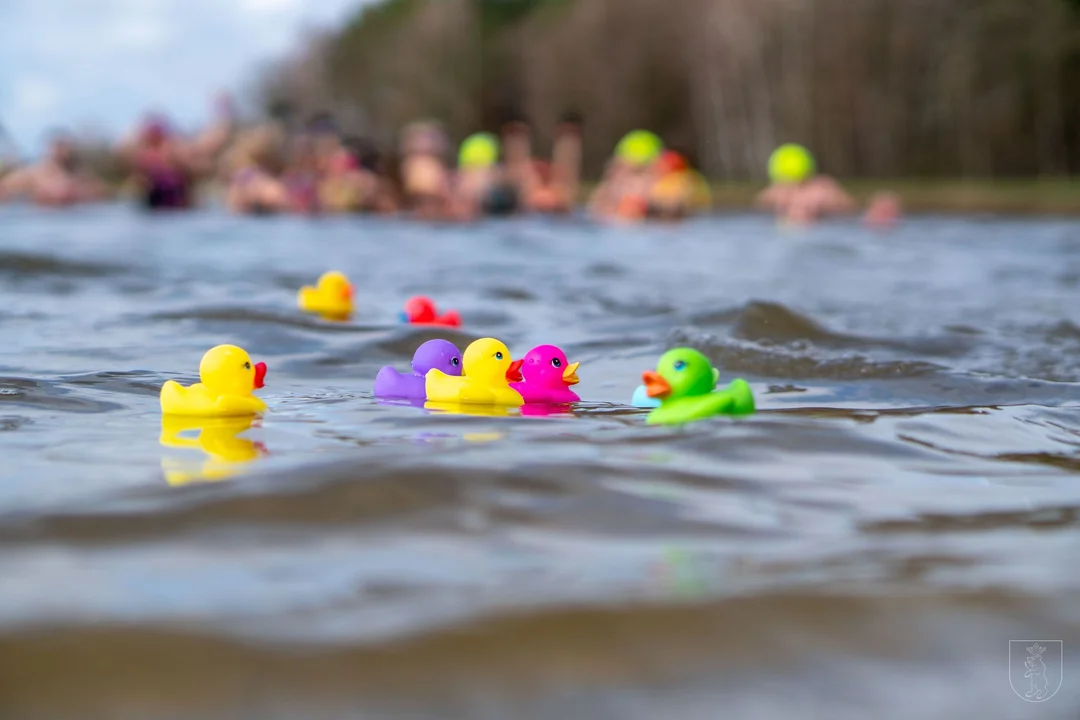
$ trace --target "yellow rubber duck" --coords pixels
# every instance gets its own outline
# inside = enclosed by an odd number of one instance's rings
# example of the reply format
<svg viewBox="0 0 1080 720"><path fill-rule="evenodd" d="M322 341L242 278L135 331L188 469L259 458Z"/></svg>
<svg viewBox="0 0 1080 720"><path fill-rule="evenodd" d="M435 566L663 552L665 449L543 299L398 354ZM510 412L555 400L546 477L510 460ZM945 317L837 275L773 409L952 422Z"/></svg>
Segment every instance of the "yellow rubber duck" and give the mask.
<svg viewBox="0 0 1080 720"><path fill-rule="evenodd" d="M460 403L517 407L523 404L522 396L508 385L522 380L521 369L524 360L513 360L505 344L493 338L482 338L471 343L463 354L461 377L450 376L437 369L428 370L425 380L427 400L432 403Z"/></svg>
<svg viewBox="0 0 1080 720"><path fill-rule="evenodd" d="M264 455L266 451L262 444L239 435L252 428L254 417L192 418L165 415L162 419L162 431L159 441L162 446L173 448L200 449L209 457L202 464L170 458L163 458L162 465L166 481L171 486L180 486L194 482L223 480L237 474L242 466ZM198 430L198 437L186 437L182 434Z"/></svg>
<svg viewBox="0 0 1080 720"><path fill-rule="evenodd" d="M232 417L258 414L266 410L266 404L252 393L263 386L267 368L264 362L253 364L247 352L235 345L219 345L206 352L201 361L199 370L201 382L186 388L171 380L164 383L160 396L162 412L167 415L211 417Z"/></svg>
<svg viewBox="0 0 1080 720"><path fill-rule="evenodd" d="M323 274L318 280L316 286L303 286L298 293L298 304L301 309L307 312L316 313L330 319L347 319L353 313L353 304L354 288L346 275L337 271L331 271Z"/></svg>

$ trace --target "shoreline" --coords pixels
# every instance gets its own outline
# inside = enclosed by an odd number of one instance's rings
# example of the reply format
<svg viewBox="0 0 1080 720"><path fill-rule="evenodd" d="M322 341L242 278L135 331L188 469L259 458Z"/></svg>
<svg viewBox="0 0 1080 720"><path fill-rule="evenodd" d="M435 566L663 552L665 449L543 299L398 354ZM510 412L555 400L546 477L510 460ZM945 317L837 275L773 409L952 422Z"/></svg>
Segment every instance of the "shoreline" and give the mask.
<svg viewBox="0 0 1080 720"><path fill-rule="evenodd" d="M1053 215L1080 216L1080 179L1030 179L976 180L950 179L865 180L839 181L863 209L874 192L891 191L901 197L904 213L982 214L1015 215ZM751 182L714 182L709 185L713 191L713 210L752 210L755 195L763 188L763 184Z"/></svg>
<svg viewBox="0 0 1080 720"><path fill-rule="evenodd" d="M863 209L871 195L880 191L891 191L900 196L905 214L980 214L1026 216L1057 216L1080 217L1080 179L1024 179L978 180L946 179L869 180L839 181ZM721 181L709 183L712 193L712 211L754 211L754 197L764 188L764 183L748 181ZM218 182L200 183L197 195L202 199L219 194L221 187ZM579 203L585 206L596 182L582 182ZM113 198L120 200L129 197L130 189L120 186Z"/></svg>

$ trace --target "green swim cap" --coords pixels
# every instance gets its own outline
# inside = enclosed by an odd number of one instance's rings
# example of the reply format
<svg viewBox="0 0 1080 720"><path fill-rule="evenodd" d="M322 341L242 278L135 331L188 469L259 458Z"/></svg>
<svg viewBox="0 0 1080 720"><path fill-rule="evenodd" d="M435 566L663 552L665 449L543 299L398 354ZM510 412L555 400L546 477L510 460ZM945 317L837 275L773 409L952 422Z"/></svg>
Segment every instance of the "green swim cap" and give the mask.
<svg viewBox="0 0 1080 720"><path fill-rule="evenodd" d="M492 166L497 162L499 154L499 143L497 138L489 133L475 133L464 140L460 147L458 161L460 168L484 168Z"/></svg>
<svg viewBox="0 0 1080 720"><path fill-rule="evenodd" d="M616 146L615 153L618 158L624 161L637 166L644 165L654 161L664 149L664 144L657 135L644 130L634 130L623 137Z"/></svg>
<svg viewBox="0 0 1080 720"><path fill-rule="evenodd" d="M798 183L813 175L815 171L815 162L811 153L805 148L799 145L790 143L781 146L774 151L770 157L768 165L768 170L771 180L775 183Z"/></svg>

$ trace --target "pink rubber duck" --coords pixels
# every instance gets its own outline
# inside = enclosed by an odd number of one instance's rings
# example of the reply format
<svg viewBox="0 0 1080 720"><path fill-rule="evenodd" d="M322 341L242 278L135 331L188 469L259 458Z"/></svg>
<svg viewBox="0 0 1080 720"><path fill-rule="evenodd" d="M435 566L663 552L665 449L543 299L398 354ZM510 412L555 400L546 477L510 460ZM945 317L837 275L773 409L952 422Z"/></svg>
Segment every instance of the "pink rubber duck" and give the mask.
<svg viewBox="0 0 1080 720"><path fill-rule="evenodd" d="M526 403L535 403L558 404L577 402L581 398L569 388L580 381L576 373L579 363L568 363L566 356L560 348L552 345L542 345L534 348L526 354L521 370L524 381L509 384L513 389L520 393Z"/></svg>

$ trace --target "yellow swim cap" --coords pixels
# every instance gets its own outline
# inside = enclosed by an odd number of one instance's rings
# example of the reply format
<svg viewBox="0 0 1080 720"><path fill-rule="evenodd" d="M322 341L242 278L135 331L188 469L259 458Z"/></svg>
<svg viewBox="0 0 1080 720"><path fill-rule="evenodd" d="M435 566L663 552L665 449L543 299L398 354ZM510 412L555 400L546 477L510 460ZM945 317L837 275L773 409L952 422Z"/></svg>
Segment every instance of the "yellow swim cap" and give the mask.
<svg viewBox="0 0 1080 720"><path fill-rule="evenodd" d="M654 161L664 149L664 144L657 135L644 130L634 130L623 137L616 147L615 153L618 158L633 165L640 166Z"/></svg>
<svg viewBox="0 0 1080 720"><path fill-rule="evenodd" d="M772 153L769 160L768 169L771 180L775 183L798 183L815 174L815 162L813 157L807 149L799 145L790 143L781 146Z"/></svg>
<svg viewBox="0 0 1080 720"><path fill-rule="evenodd" d="M475 133L464 140L460 146L458 162L461 168L484 168L489 167L497 162L499 154L499 142L495 136L489 133Z"/></svg>

